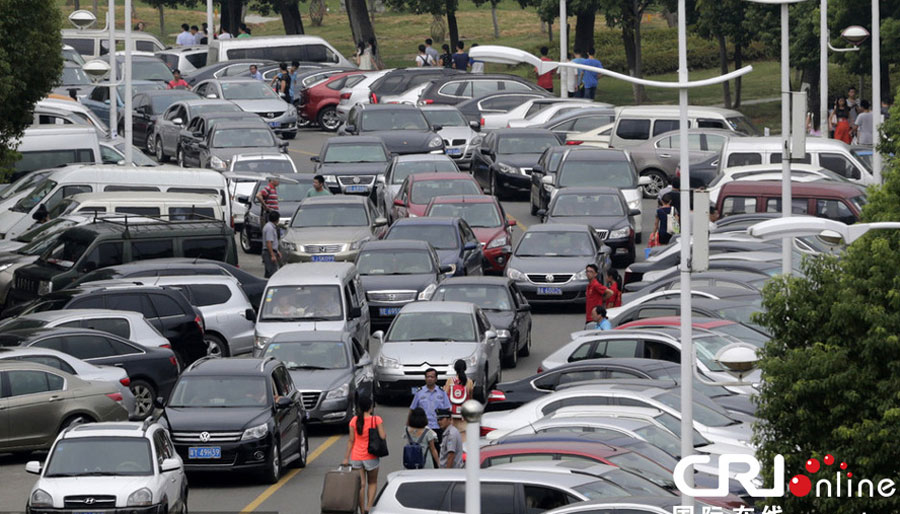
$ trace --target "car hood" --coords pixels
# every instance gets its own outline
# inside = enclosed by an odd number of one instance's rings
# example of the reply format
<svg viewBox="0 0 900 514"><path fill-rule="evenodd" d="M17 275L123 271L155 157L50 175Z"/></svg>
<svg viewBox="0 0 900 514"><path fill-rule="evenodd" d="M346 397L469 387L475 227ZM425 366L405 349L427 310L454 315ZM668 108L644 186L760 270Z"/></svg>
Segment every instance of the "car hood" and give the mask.
<svg viewBox="0 0 900 514"><path fill-rule="evenodd" d="M453 249L444 249L436 250L441 265L445 265L456 264L460 259L460 251L457 247Z"/></svg>
<svg viewBox="0 0 900 514"><path fill-rule="evenodd" d="M288 104L282 100L278 99L246 99L242 100L230 100L244 111L256 113L269 112L280 113L288 110Z"/></svg>
<svg viewBox="0 0 900 514"><path fill-rule="evenodd" d="M348 324L343 320L313 321L290 321L268 320L258 321L255 327L255 335L262 337L272 337L283 332L296 331L308 332L313 331L342 331L346 330Z"/></svg>
<svg viewBox="0 0 900 514"><path fill-rule="evenodd" d="M341 368L339 369L316 370L302 369L294 369L289 371L292 380L298 390L328 391L350 381L353 376L349 368Z"/></svg>
<svg viewBox="0 0 900 514"><path fill-rule="evenodd" d="M373 236L368 226L351 226L349 227L321 227L289 228L282 240L302 244L335 243L349 243Z"/></svg>
<svg viewBox="0 0 900 514"><path fill-rule="evenodd" d="M464 139L469 142L474 137L475 133L470 127L457 127L443 127L438 133L444 140L451 141L454 139Z"/></svg>
<svg viewBox="0 0 900 514"><path fill-rule="evenodd" d="M506 229L502 226L497 227L471 227L478 241L485 244L502 235L506 234ZM510 240L507 244L511 244Z"/></svg>
<svg viewBox="0 0 900 514"><path fill-rule="evenodd" d="M751 423L746 422L742 422L734 425L719 427L707 427L700 432L706 437L714 442L727 442L727 444L736 444L740 445L742 441L749 446L753 433Z"/></svg>
<svg viewBox="0 0 900 514"><path fill-rule="evenodd" d="M323 175L372 175L383 174L388 164L387 162L364 162L362 163L322 163L317 167L316 172Z"/></svg>
<svg viewBox="0 0 900 514"><path fill-rule="evenodd" d="M25 263L29 263L33 262L37 260L39 256L25 255L13 252L8 253L4 253L0 254L0 266L8 264Z"/></svg>
<svg viewBox="0 0 900 514"><path fill-rule="evenodd" d="M507 266L512 267L523 273L576 273L585 269L586 264L595 264L594 258L588 256L580 257L521 257L513 256Z"/></svg>
<svg viewBox="0 0 900 514"><path fill-rule="evenodd" d="M17 233L23 231L28 228L23 229L19 229L16 233L12 233L9 231L29 213L20 212L9 210L4 211L6 212L0 212L0 234L6 234L7 239L19 234Z"/></svg>
<svg viewBox="0 0 900 514"><path fill-rule="evenodd" d="M387 342L383 344L379 353L398 360L403 364L416 365L427 364L436 365L450 363L462 358L468 357L477 351L480 343L472 342L452 342L425 341L421 342Z"/></svg>
<svg viewBox="0 0 900 514"><path fill-rule="evenodd" d="M515 317L515 313L511 311L497 311L483 310L484 313L496 330L511 330Z"/></svg>
<svg viewBox="0 0 900 514"><path fill-rule="evenodd" d="M428 143L435 137L435 133L429 131L411 130L392 130L390 131L379 131L365 132L364 135L378 137L382 139L390 152L400 154L419 153L442 149L442 146L428 148Z"/></svg>
<svg viewBox="0 0 900 514"><path fill-rule="evenodd" d="M415 290L419 292L425 289L428 285L436 282L436 274L411 274L407 275L360 275L362 289L367 292L371 291L392 290Z"/></svg>
<svg viewBox="0 0 900 514"><path fill-rule="evenodd" d="M549 216L545 222L548 224L585 224L599 230L614 230L629 226L627 218L620 216L582 216L574 217L570 216L556 217Z"/></svg>
<svg viewBox="0 0 900 514"><path fill-rule="evenodd" d="M260 424L271 415L270 407L226 408L195 408L165 407L165 414L172 432L189 431L240 431Z"/></svg>
<svg viewBox="0 0 900 514"><path fill-rule="evenodd" d="M290 217L291 219L298 208L301 202L299 201L287 201L279 200L279 206L278 211L281 216L282 220L287 218L289 224Z"/></svg>
<svg viewBox="0 0 900 514"><path fill-rule="evenodd" d="M505 164L516 167L534 168L532 167L537 164L541 156L541 153L528 153L526 154L498 154L495 160L496 162Z"/></svg>
<svg viewBox="0 0 900 514"><path fill-rule="evenodd" d="M152 477L144 476L85 476L83 477L52 477L39 479L36 486L50 494L54 499L54 504L61 508L63 507L63 498L74 491L102 491L102 495L116 495L116 505L125 505L129 496L137 490L146 487ZM122 511L131 510L122 508ZM158 497L153 499L158 502Z"/></svg>
<svg viewBox="0 0 900 514"><path fill-rule="evenodd" d="M275 145L270 147L246 147L224 148L210 148L210 154L215 156L223 160L229 161L235 157L233 156L250 153L264 154L282 154Z"/></svg>
<svg viewBox="0 0 900 514"><path fill-rule="evenodd" d="M0 243L0 253L5 254L16 250L22 247L26 244L18 241L10 240L2 240Z"/></svg>

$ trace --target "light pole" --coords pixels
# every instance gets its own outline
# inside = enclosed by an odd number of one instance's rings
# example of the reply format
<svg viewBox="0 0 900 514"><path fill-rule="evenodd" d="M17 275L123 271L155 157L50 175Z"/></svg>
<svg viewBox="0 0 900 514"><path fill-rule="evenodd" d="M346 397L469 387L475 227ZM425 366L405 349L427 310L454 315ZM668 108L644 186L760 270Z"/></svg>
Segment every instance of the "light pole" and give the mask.
<svg viewBox="0 0 900 514"><path fill-rule="evenodd" d="M881 78L880 59L880 13L879 0L871 0L872 18L872 102L873 158L873 173L876 183L881 183L882 159L878 149L880 141L879 127L881 123L881 86L880 82Z"/></svg>
<svg viewBox="0 0 900 514"><path fill-rule="evenodd" d="M828 138L828 54L829 50L840 53L859 51L859 46L870 34L863 27L855 26L847 27L841 34L843 38L855 46L848 48L836 48L830 44L830 33L827 26L827 0L821 0L820 11L820 137Z"/></svg>
<svg viewBox="0 0 900 514"><path fill-rule="evenodd" d="M461 406L461 414L467 423L466 432L466 459L465 514L481 514L479 473L480 465L480 448L479 444L480 432L480 422L484 409L483 404L471 398Z"/></svg>
<svg viewBox="0 0 900 514"><path fill-rule="evenodd" d="M125 68L124 111L124 126L125 146L124 155L126 165L131 166L133 163L133 109L132 86L132 52L133 48L131 16L132 18L132 0L125 0L125 10L124 14L125 22L125 49L124 64Z"/></svg>
<svg viewBox="0 0 900 514"><path fill-rule="evenodd" d="M116 67L115 13L115 0L109 0L109 4L107 16L107 22L109 30L109 41L108 54L110 62L109 79L110 86L109 95L109 120L110 138L113 139L117 134L117 102L116 79L117 72Z"/></svg>
<svg viewBox="0 0 900 514"><path fill-rule="evenodd" d="M559 34L560 44L560 62L567 60L568 56L567 23L567 15L566 0L559 0L560 36ZM560 75L560 98L567 98L567 90L565 82L566 78Z"/></svg>
<svg viewBox="0 0 900 514"><path fill-rule="evenodd" d="M206 0L206 15L208 28L207 37L207 45L213 38L214 32L213 17L213 0Z"/></svg>

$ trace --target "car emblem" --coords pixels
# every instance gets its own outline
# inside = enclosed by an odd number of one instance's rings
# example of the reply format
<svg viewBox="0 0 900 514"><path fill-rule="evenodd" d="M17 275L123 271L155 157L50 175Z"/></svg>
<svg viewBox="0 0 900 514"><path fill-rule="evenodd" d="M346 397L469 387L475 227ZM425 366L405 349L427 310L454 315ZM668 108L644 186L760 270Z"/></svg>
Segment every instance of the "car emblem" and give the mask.
<svg viewBox="0 0 900 514"><path fill-rule="evenodd" d="M353 177L352 181L354 184L358 184L360 183L360 179L357 175L356 177Z"/></svg>
<svg viewBox="0 0 900 514"><path fill-rule="evenodd" d="M551 274L547 274L546 276L545 274L545 281L549 283L554 281L554 276Z"/></svg>
<svg viewBox="0 0 900 514"><path fill-rule="evenodd" d="M409 143L407 141L403 141L403 144L406 145Z"/></svg>
<svg viewBox="0 0 900 514"><path fill-rule="evenodd" d="M94 504L95 500L95 498L91 497L87 497L89 498L85 498L83 503L89 505L90 505Z"/></svg>
<svg viewBox="0 0 900 514"><path fill-rule="evenodd" d="M318 249L319 253L323 253L327 251L327 248L324 246L319 246Z"/></svg>
<svg viewBox="0 0 900 514"><path fill-rule="evenodd" d="M201 442L208 442L210 439L210 435L209 433L204 431L199 434L199 438Z"/></svg>
<svg viewBox="0 0 900 514"><path fill-rule="evenodd" d="M267 113L267 117L271 118L274 117L275 117L275 113Z"/></svg>
<svg viewBox="0 0 900 514"><path fill-rule="evenodd" d="M388 295L387 294L388 300L393 301L397 299L397 295L393 293L390 293Z"/></svg>

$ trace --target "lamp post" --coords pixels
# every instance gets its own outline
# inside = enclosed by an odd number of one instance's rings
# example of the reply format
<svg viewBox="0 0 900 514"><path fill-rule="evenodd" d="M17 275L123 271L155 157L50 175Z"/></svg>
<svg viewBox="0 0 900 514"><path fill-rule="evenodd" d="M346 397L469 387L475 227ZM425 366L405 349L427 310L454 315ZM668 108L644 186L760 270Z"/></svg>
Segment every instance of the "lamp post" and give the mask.
<svg viewBox="0 0 900 514"><path fill-rule="evenodd" d="M465 514L481 514L479 473L480 465L480 448L479 444L480 430L480 422L484 409L483 404L471 398L461 405L461 414L467 422L466 433L466 459Z"/></svg>
<svg viewBox="0 0 900 514"><path fill-rule="evenodd" d="M879 127L881 123L881 86L880 82L881 78L880 59L880 8L879 4L880 0L871 0L872 18L872 103L873 159L873 173L876 183L881 183L882 178L881 174L882 170L882 158L878 150L880 139Z"/></svg>
<svg viewBox="0 0 900 514"><path fill-rule="evenodd" d="M213 16L213 0L206 0L206 16L208 29L207 38L207 45L213 38L214 33Z"/></svg>
<svg viewBox="0 0 900 514"><path fill-rule="evenodd" d="M560 44L560 55L559 60L562 61L567 60L568 56L567 13L566 0L559 0L559 18L560 32L559 36ZM560 75L560 98L567 98L567 90L564 76Z"/></svg>
<svg viewBox="0 0 900 514"><path fill-rule="evenodd" d="M748 234L759 239L772 239L782 237L789 234L794 237L799 237L815 235L831 238L830 233L834 233L846 243L849 244L863 236L867 231L875 229L900 229L900 222L887 222L857 223L850 225L834 220L815 217L789 217L769 220L755 224L747 229Z"/></svg>
<svg viewBox="0 0 900 514"><path fill-rule="evenodd" d="M828 50L839 53L859 51L859 45L869 36L869 32L859 26L848 27L842 31L842 37L855 46L847 48L837 48L831 45L829 31L827 27L827 0L821 0L820 11L820 137L828 138L828 63Z"/></svg>
<svg viewBox="0 0 900 514"><path fill-rule="evenodd" d="M124 110L124 124L125 148L124 152L125 162L129 166L133 164L133 110L132 77L133 73L132 66L132 54L133 46L131 17L132 19L132 0L125 0L125 10L124 14L125 22L125 48L124 65L125 69Z"/></svg>
<svg viewBox="0 0 900 514"><path fill-rule="evenodd" d="M116 66L115 16L115 0L109 0L109 5L107 15L107 24L109 29L108 44L108 54L110 62L109 79L110 86L109 95L109 129L111 139L117 135L117 104L116 77L117 73Z"/></svg>

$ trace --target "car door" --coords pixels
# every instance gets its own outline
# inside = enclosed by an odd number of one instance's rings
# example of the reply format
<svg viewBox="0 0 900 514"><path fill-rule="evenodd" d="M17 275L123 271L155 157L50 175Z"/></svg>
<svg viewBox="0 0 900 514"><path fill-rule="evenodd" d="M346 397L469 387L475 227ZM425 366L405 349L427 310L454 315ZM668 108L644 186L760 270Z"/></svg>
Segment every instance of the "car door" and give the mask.
<svg viewBox="0 0 900 514"><path fill-rule="evenodd" d="M351 348L353 360L353 379L350 392L351 398L356 397L360 394L365 394L369 396L373 393L372 384L374 377L373 363L366 349L356 338L351 338Z"/></svg>
<svg viewBox="0 0 900 514"><path fill-rule="evenodd" d="M20 447L44 445L49 446L52 442L61 426L66 409L66 404L71 395L65 388L65 379L61 376L41 370L7 370L3 377L8 388L6 415L8 419L8 437L4 445L9 449Z"/></svg>
<svg viewBox="0 0 900 514"><path fill-rule="evenodd" d="M479 182L483 189L488 189L490 182L490 168L493 163L494 149L496 138L495 134L487 134L476 152L473 153L473 161L471 166L471 170L474 178Z"/></svg>
<svg viewBox="0 0 900 514"><path fill-rule="evenodd" d="M8 386L6 382L6 372L0 372L0 441L7 441L10 439L9 426L9 409Z"/></svg>
<svg viewBox="0 0 900 514"><path fill-rule="evenodd" d="M509 289L509 293L513 300L516 309L515 318L515 325L519 335L518 348L523 348L526 344L530 335L531 325L531 319L530 306L514 282L510 282Z"/></svg>
<svg viewBox="0 0 900 514"><path fill-rule="evenodd" d="M461 246L463 264L465 268L465 273L467 276L478 275L482 275L483 261L483 254L480 243L472 230L464 220L460 219L459 224L459 231L462 242L462 248Z"/></svg>
<svg viewBox="0 0 900 514"><path fill-rule="evenodd" d="M283 459L296 453L300 443L300 419L296 392L284 366L277 366L272 372L270 377L277 397L284 397L291 398L293 405L288 408L275 409L276 430L279 432L281 457Z"/></svg>
<svg viewBox="0 0 900 514"><path fill-rule="evenodd" d="M480 488L481 514L534 514L543 510L529 510L522 512L517 497L516 490L518 486L516 483L482 482ZM465 482L455 482L452 487L449 498L448 512L457 513L465 513Z"/></svg>
<svg viewBox="0 0 900 514"><path fill-rule="evenodd" d="M171 106L162 117L164 121L158 126L157 133L162 143L162 149L166 156L171 156L175 154L178 141L178 135L185 121L186 111L183 104L177 103Z"/></svg>
<svg viewBox="0 0 900 514"><path fill-rule="evenodd" d="M164 491L170 503L169 507L179 498L183 500L182 496L184 476L183 470L179 469L163 472L162 465L166 459L175 458L177 454L171 441L168 437L166 430L158 429L152 436L153 445L156 455L157 475L156 473L157 482L156 491Z"/></svg>
<svg viewBox="0 0 900 514"><path fill-rule="evenodd" d="M364 331L362 316L360 311L360 316L352 317L350 312L355 308L361 308L356 294L355 287L351 289L351 285L349 281L342 287L342 294L345 306L344 311L346 316L347 330L356 338L361 339L365 336Z"/></svg>
<svg viewBox="0 0 900 514"><path fill-rule="evenodd" d="M525 514L535 514L581 501L582 500L562 490L549 486L534 484L521 484L523 493L522 495L525 506Z"/></svg>
<svg viewBox="0 0 900 514"><path fill-rule="evenodd" d="M133 98L134 107L132 127L136 145L143 146L146 144L147 131L150 124L151 106L148 95L142 94Z"/></svg>

